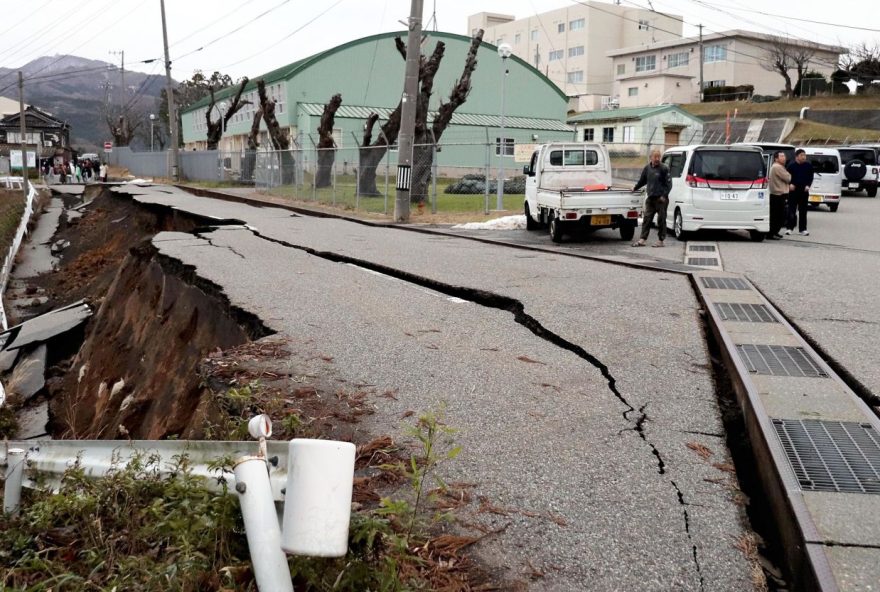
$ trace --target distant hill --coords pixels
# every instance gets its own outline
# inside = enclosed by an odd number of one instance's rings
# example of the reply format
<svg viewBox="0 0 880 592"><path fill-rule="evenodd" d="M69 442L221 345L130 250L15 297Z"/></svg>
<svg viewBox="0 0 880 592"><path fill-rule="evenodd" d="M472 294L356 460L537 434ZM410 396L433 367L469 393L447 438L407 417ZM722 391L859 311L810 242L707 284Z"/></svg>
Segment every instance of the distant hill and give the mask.
<svg viewBox="0 0 880 592"><path fill-rule="evenodd" d="M129 114L145 116L151 112L158 114L158 104L161 91L165 84L164 75L149 75L129 70L125 71L125 97L121 91L121 79L119 65L67 55L37 58L18 69L0 67L0 95L18 101L17 72L20 68L25 77L25 102L71 123L71 142L73 146L84 151L94 151L111 137L105 119L105 105L109 104L118 110L124 102L131 102ZM149 138L148 130L144 137Z"/></svg>

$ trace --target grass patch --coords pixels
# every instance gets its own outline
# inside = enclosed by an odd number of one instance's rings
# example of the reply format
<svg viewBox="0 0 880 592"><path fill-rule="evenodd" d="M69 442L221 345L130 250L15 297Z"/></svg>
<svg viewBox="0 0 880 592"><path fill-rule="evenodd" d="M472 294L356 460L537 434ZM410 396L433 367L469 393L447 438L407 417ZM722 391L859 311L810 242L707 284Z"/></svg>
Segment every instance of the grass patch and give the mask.
<svg viewBox="0 0 880 592"><path fill-rule="evenodd" d="M794 99L785 99L764 103L754 103L743 101L734 101L684 104L679 107L696 116L724 116L729 111L738 110L738 116L759 113L769 113L781 115L797 115L803 107L809 107L813 110L875 110L880 108L880 97L874 96L862 96L837 95L822 97L809 97Z"/></svg>
<svg viewBox="0 0 880 592"><path fill-rule="evenodd" d="M792 132L785 141L796 145L816 142L834 144L867 142L871 143L877 142L880 137L880 131L876 130L852 128L835 126L807 120L801 120L796 123Z"/></svg>
<svg viewBox="0 0 880 592"><path fill-rule="evenodd" d="M5 257L8 251L14 237L24 211L25 204L23 195L21 191L7 190L0 190L0 246L0 257Z"/></svg>

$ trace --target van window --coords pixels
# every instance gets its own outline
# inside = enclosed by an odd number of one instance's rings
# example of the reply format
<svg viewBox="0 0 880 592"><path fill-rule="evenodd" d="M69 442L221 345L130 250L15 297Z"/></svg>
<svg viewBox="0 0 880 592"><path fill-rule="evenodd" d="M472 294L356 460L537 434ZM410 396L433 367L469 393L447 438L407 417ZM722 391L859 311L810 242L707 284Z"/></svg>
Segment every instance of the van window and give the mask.
<svg viewBox="0 0 880 592"><path fill-rule="evenodd" d="M699 150L694 152L690 172L697 177L709 180L740 181L752 181L766 177L764 156L759 152L753 152L726 150Z"/></svg>
<svg viewBox="0 0 880 592"><path fill-rule="evenodd" d="M535 151L532 155L530 160L529 167L529 175L534 175L536 170L537 160L539 152Z"/></svg>
<svg viewBox="0 0 880 592"><path fill-rule="evenodd" d="M593 150L555 150L550 152L550 166L573 166L596 165L598 162L598 153Z"/></svg>
<svg viewBox="0 0 880 592"><path fill-rule="evenodd" d="M666 164L669 169L671 177L680 177L683 171L685 162L685 155L682 153L674 153L668 154L663 158L663 163Z"/></svg>
<svg viewBox="0 0 880 592"><path fill-rule="evenodd" d="M859 160L867 165L876 165L876 156L874 150L869 148L864 149L853 149L839 150L842 164L846 164L854 160Z"/></svg>
<svg viewBox="0 0 880 592"><path fill-rule="evenodd" d="M824 174L837 174L839 171L839 158L835 155L807 154L807 161L812 164L814 172Z"/></svg>

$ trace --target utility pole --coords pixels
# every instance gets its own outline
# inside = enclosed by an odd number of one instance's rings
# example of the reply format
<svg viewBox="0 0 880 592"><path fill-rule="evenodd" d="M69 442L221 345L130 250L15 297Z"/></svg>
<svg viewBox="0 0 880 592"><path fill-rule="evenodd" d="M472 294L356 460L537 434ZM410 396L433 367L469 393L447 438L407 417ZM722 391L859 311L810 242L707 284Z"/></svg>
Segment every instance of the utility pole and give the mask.
<svg viewBox="0 0 880 592"><path fill-rule="evenodd" d="M20 104L20 130L21 138L22 160L22 186L25 199L27 199L28 191L28 175L27 162L26 139L26 116L23 95L23 75L21 71L18 71L19 100Z"/></svg>
<svg viewBox="0 0 880 592"><path fill-rule="evenodd" d="M704 59L703 30L703 25L699 24L699 98L700 102L703 102L704 82L704 75L703 71Z"/></svg>
<svg viewBox="0 0 880 592"><path fill-rule="evenodd" d="M412 159L416 109L417 105L422 15L423 9L423 0L411 0L411 14L409 18L409 27L407 45L404 89L402 97L401 122L399 136L399 152L394 218L394 222L408 222L410 211L410 191L412 175Z"/></svg>
<svg viewBox="0 0 880 592"><path fill-rule="evenodd" d="M179 140L179 136L178 123L174 98L171 74L171 63L169 55L167 29L165 13L164 0L160 0L162 23L166 78L166 91L168 103L168 111L169 123L171 134L171 145L172 158L171 177L176 183L179 179L179 152L178 148Z"/></svg>
<svg viewBox="0 0 880 592"><path fill-rule="evenodd" d="M126 99L126 95L124 61L124 50L119 51L110 51L109 53L113 55L120 55L121 57L121 104L124 110Z"/></svg>

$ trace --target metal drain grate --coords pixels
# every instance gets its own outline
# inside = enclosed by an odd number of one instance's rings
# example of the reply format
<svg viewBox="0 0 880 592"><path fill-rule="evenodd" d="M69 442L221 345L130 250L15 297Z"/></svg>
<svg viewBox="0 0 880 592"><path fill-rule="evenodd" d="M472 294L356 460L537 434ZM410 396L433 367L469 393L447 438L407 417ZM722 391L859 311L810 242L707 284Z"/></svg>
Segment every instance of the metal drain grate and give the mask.
<svg viewBox="0 0 880 592"><path fill-rule="evenodd" d="M716 252L716 247L712 245L690 245L688 248L689 251L696 252Z"/></svg>
<svg viewBox="0 0 880 592"><path fill-rule="evenodd" d="M735 346L740 357L745 363L750 373L765 375L797 377L827 377L826 373L813 361L803 348L790 346L744 344Z"/></svg>
<svg viewBox="0 0 880 592"><path fill-rule="evenodd" d="M794 472L802 488L809 491L848 493L880 494L880 434L867 423L822 421L818 420L790 420L772 419L774 427Z"/></svg>
<svg viewBox="0 0 880 592"><path fill-rule="evenodd" d="M715 306L723 321L760 322L778 322L776 318L771 314L769 309L764 304L731 303L716 303Z"/></svg>
<svg viewBox="0 0 880 592"><path fill-rule="evenodd" d="M750 286L742 279L733 277L702 277L703 284L706 288L713 289L742 290L749 290Z"/></svg>
<svg viewBox="0 0 880 592"><path fill-rule="evenodd" d="M687 261L688 265L701 266L718 266L718 258L694 257L689 257Z"/></svg>

